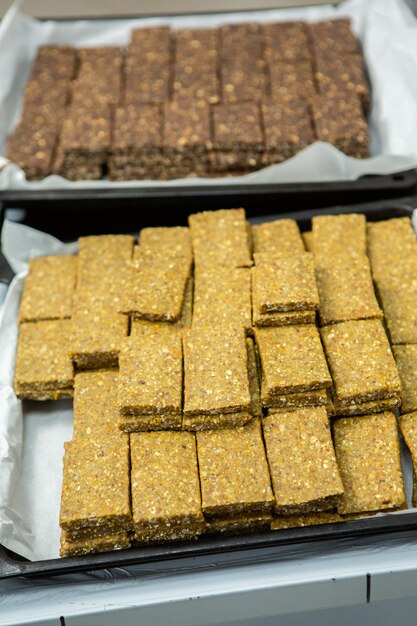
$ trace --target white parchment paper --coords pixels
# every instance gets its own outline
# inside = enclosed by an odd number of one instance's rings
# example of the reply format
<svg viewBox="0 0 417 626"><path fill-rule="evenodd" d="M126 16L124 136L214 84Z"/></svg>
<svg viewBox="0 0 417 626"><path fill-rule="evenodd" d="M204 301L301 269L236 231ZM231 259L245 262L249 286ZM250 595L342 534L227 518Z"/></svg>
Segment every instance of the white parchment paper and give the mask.
<svg viewBox="0 0 417 626"><path fill-rule="evenodd" d="M40 255L69 254L76 250L76 244L64 244L49 235L6 220L2 232L2 249L10 265L17 273L9 289L0 318L0 543L28 559L35 560L56 558L59 554L59 515L63 464L63 444L72 438L73 419L72 400L65 400L41 402L17 400L13 390L13 379L18 330L17 318L21 292L29 258ZM413 483L412 463L406 446L402 442L402 458L408 505L411 506ZM417 231L417 211L413 215L414 227ZM407 515L406 510L392 515Z"/></svg>
<svg viewBox="0 0 417 626"><path fill-rule="evenodd" d="M242 177L213 179L179 179L165 182L155 181L122 182L98 181L72 182L57 176L51 176L41 181L26 181L23 171L0 156L0 189L32 189L89 188L143 186L171 186L196 184L201 180L207 185L215 184L232 185L239 181L251 184L271 182L302 182L352 180L367 174L385 174L417 167L417 20L403 0L348 0L337 7L330 6L306 7L298 9L272 10L233 14L113 20L42 22L21 13L15 3L0 25L0 155L4 150L7 136L19 118L22 101L23 88L38 46L48 44L71 44L79 46L110 45L126 45L133 27L169 23L173 28L211 26L227 22L302 19L311 21L332 17L349 16L362 42L372 85L373 104L370 116L371 148L372 159L358 160L346 156L327 144L316 143L286 162Z"/></svg>

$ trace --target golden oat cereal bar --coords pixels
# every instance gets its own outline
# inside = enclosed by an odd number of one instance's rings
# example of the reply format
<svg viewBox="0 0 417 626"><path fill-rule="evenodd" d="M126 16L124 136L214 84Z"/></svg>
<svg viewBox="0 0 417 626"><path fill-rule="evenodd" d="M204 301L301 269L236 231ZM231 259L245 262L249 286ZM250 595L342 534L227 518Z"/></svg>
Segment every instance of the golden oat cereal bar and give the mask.
<svg viewBox="0 0 417 626"><path fill-rule="evenodd" d="M250 410L252 400L250 392L248 373L248 358L245 340L244 330L240 328L234 329L227 327L220 326L216 329L200 326L189 331L185 331L183 337L184 363L184 418L194 415L217 415L223 413L245 412Z"/></svg>
<svg viewBox="0 0 417 626"><path fill-rule="evenodd" d="M348 514L399 508L404 505L406 500L405 496L396 419L394 414L390 412L353 418L342 418L334 421L333 428L334 440L337 460L345 491L338 508L339 514Z"/></svg>
<svg viewBox="0 0 417 626"><path fill-rule="evenodd" d="M134 261L131 267L130 276L125 289L123 302L120 310L124 313L134 317L151 320L174 322L178 321L182 310L187 282L190 278L192 263L192 254L190 233L188 228L178 227L163 227L159 228L146 228L141 231L138 247L135 251Z"/></svg>
<svg viewBox="0 0 417 626"><path fill-rule="evenodd" d="M345 255L333 255L321 263L322 265L316 265L316 279L320 300L319 317L321 326L352 320L371 319L380 319L384 316L378 304L374 291L369 261L364 255L351 258Z"/></svg>
<svg viewBox="0 0 417 626"><path fill-rule="evenodd" d="M357 256L362 257L366 255L366 219L364 215L351 213L353 214L325 215L316 216L312 218L313 247L315 258L319 259L323 258L328 259L346 252L350 256Z"/></svg>
<svg viewBox="0 0 417 626"><path fill-rule="evenodd" d="M180 432L154 432L152 433L135 433L130 436L131 448L131 459L132 505L135 539L139 541L159 541L198 536L203 530L203 520L198 473L195 434Z"/></svg>
<svg viewBox="0 0 417 626"><path fill-rule="evenodd" d="M404 217L368 223L367 228L367 244L373 277L378 286L392 279L401 279L405 273L414 275L417 270L417 239L410 218Z"/></svg>
<svg viewBox="0 0 417 626"><path fill-rule="evenodd" d="M304 252L304 246L298 225L296 221L291 219L281 219L259 224L255 224L251 226L251 231L254 253L271 253L278 252L290 256L297 256Z"/></svg>
<svg viewBox="0 0 417 626"><path fill-rule="evenodd" d="M252 280L253 309L256 314L275 313L280 312L313 310L318 309L319 299L315 278L313 255L307 252L303 252L296 256L289 257L277 252L273 253L254 253L255 266L251 270Z"/></svg>
<svg viewBox="0 0 417 626"><path fill-rule="evenodd" d="M26 278L19 311L19 322L35 321L70 318L72 313L73 296L76 282L77 264L77 256L49 256L33 258L29 262L29 272Z"/></svg>
<svg viewBox="0 0 417 626"><path fill-rule="evenodd" d="M401 413L409 413L417 410L417 345L398 345L393 347L393 351L402 386L402 392Z"/></svg>
<svg viewBox="0 0 417 626"><path fill-rule="evenodd" d="M345 322L322 328L321 334L334 383L335 399L339 405L347 406L375 400L401 397L401 384L393 356L384 330L380 320L362 320Z"/></svg>
<svg viewBox="0 0 417 626"><path fill-rule="evenodd" d="M259 314L253 311L253 322L254 326L264 327L277 326L282 326L306 324L310 325L315 324L316 316L315 310L310 311L293 311L261 314Z"/></svg>
<svg viewBox="0 0 417 626"><path fill-rule="evenodd" d="M126 433L168 430L181 430L182 424L182 413L169 415L145 415L125 416L121 415L118 422L118 426L120 430Z"/></svg>
<svg viewBox="0 0 417 626"><path fill-rule="evenodd" d="M197 265L195 269L195 280L194 303L192 326L205 325L205 328L220 325L228 325L232 327L242 326L245 330L249 331L252 325L251 286L250 270L246 268L230 268L219 266L203 266Z"/></svg>
<svg viewBox="0 0 417 626"><path fill-rule="evenodd" d="M269 473L259 420L255 420L243 427L219 431L207 431L197 433L197 446L202 499L202 509L205 516L210 517L216 517L225 515L246 514L250 515L270 511L274 500L271 487Z"/></svg>
<svg viewBox="0 0 417 626"><path fill-rule="evenodd" d="M73 406L74 420L73 440L82 437L94 437L98 432L118 433L119 412L117 403L118 375L118 370L94 370L77 372L74 379L74 402Z"/></svg>
<svg viewBox="0 0 417 626"><path fill-rule="evenodd" d="M252 263L250 253L248 232L245 213L244 209L228 209L230 210L207 211L191 215L188 218L191 234L194 257L196 266L219 265L231 268L244 267L250 267Z"/></svg>
<svg viewBox="0 0 417 626"><path fill-rule="evenodd" d="M228 429L243 426L248 423L253 419L253 415L247 411L235 411L237 412L209 414L199 414L184 415L182 419L182 429L188 431L200 431L207 430Z"/></svg>
<svg viewBox="0 0 417 626"><path fill-rule="evenodd" d="M389 410L395 411L394 410L401 405L401 398L397 397L365 402L344 404L339 404L334 398L330 397L327 406L327 410L330 416L335 417L365 415L375 413L380 413Z"/></svg>
<svg viewBox="0 0 417 626"><path fill-rule="evenodd" d="M119 357L119 383L118 402L121 416L148 415L180 415L182 408L182 351L181 334L172 332L169 328L163 328L161 323L155 333L144 328L126 340Z"/></svg>
<svg viewBox="0 0 417 626"><path fill-rule="evenodd" d="M392 344L417 344L417 310L416 306L417 294L417 284L414 278L415 274L382 281L377 284L377 289L384 313L384 317L390 339Z"/></svg>
<svg viewBox="0 0 417 626"><path fill-rule="evenodd" d="M248 371L250 391L252 401L251 402L251 414L255 417L262 417L262 410L260 398L260 377L258 371L257 358L253 339L247 337L246 342L248 357Z"/></svg>
<svg viewBox="0 0 417 626"><path fill-rule="evenodd" d="M79 246L77 284L75 298L76 302L78 293L99 294L107 295L109 305L115 313L120 309L120 299L132 257L134 238L127 235L100 235L94 236L80 237L78 241Z"/></svg>
<svg viewBox="0 0 417 626"><path fill-rule="evenodd" d="M130 547L130 539L128 533L115 533L96 537L86 538L82 540L70 540L66 531L61 531L60 554L61 557L66 557L97 553L107 552L115 550L125 549Z"/></svg>
<svg viewBox="0 0 417 626"><path fill-rule="evenodd" d="M94 438L81 438L66 442L65 449L60 518L60 525L63 530L72 531L91 529L92 532L101 532L109 535L131 530L132 520L130 501L129 440L126 434L95 433Z"/></svg>
<svg viewBox="0 0 417 626"><path fill-rule="evenodd" d="M317 329L312 325L302 325L298 326L289 326L262 328L255 328L255 336L260 356L262 372L262 385L261 398L263 404L268 404L269 398L299 392L304 392L329 387L332 382Z"/></svg>
<svg viewBox="0 0 417 626"><path fill-rule="evenodd" d="M19 328L19 332L16 361L14 383L15 392L18 397L35 400L45 400L72 397L73 391L74 370L72 362L68 355L71 320L50 320L46 321L22 323Z"/></svg>
<svg viewBox="0 0 417 626"><path fill-rule="evenodd" d="M335 508L343 492L343 487L336 461L332 440L329 420L325 408L301 408L292 412L271 414L263 420L263 429L267 455L275 498L275 514L294 514L323 511Z"/></svg>

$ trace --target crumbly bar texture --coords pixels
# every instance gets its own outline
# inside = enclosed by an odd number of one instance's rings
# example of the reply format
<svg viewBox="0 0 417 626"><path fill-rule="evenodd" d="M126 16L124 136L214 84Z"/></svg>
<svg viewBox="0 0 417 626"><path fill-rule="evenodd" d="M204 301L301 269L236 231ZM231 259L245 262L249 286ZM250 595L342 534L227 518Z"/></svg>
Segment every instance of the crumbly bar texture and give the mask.
<svg viewBox="0 0 417 626"><path fill-rule="evenodd" d="M145 415L177 415L181 413L182 405L182 346L180 334L161 327L157 332L137 331L136 336L127 338L119 356L119 381L118 402L120 410L122 416Z"/></svg>
<svg viewBox="0 0 417 626"><path fill-rule="evenodd" d="M402 391L401 413L409 413L417 410L417 345L397 345L392 347L399 375L401 380Z"/></svg>
<svg viewBox="0 0 417 626"><path fill-rule="evenodd" d="M115 550L119 550L129 548L131 544L129 534L125 532L104 535L96 537L92 537L74 541L68 538L68 534L65 530L61 532L60 551L60 557L66 557L77 556L86 554L107 552Z"/></svg>
<svg viewBox="0 0 417 626"><path fill-rule="evenodd" d="M120 313L121 298L126 281L133 248L133 237L122 235L87 236L79 239L78 272L72 321L73 327L70 354L79 369L91 368L95 369L117 367L119 351L122 343L128 332L128 318Z"/></svg>
<svg viewBox="0 0 417 626"><path fill-rule="evenodd" d="M279 396L270 396L267 401L267 405L273 413L273 409L287 408L289 409L301 407L305 407L328 406L328 392L324 389L318 389L320 390L295 393L290 393Z"/></svg>
<svg viewBox="0 0 417 626"><path fill-rule="evenodd" d="M139 246L135 251L135 255L130 272L130 278L126 286L121 311L137 318L159 321L177 322L180 317L184 300L186 285L190 277L192 264L192 253L189 229L181 227L144 228L140 233Z"/></svg>
<svg viewBox="0 0 417 626"><path fill-rule="evenodd" d="M412 459L414 470L414 498L417 490L415 490L416 482L417 456L417 412L412 412L405 415L401 416L399 420L399 424L401 432L406 444L409 449Z"/></svg>
<svg viewBox="0 0 417 626"><path fill-rule="evenodd" d="M267 455L275 498L274 513L293 514L334 509L344 491L336 461L332 440L329 420L325 408L302 408L286 413L271 414L262 421Z"/></svg>
<svg viewBox="0 0 417 626"><path fill-rule="evenodd" d="M300 21L295 21L291 22L286 22L268 23L263 26L263 33L265 49L265 57L271 64L275 62L284 60L292 62L310 59L310 49L308 36L307 25Z"/></svg>
<svg viewBox="0 0 417 626"><path fill-rule="evenodd" d="M182 102L173 101L166 104L164 110L164 124L163 147L165 177L172 178L206 175L209 167L209 152L212 148L212 140L209 104L203 100L195 100L184 106Z"/></svg>
<svg viewBox="0 0 417 626"><path fill-rule="evenodd" d="M291 61L283 59L276 59L270 66L269 71L271 96L278 102L289 102L300 99L300 93L307 102L311 100L316 94L314 73L312 63L310 59Z"/></svg>
<svg viewBox="0 0 417 626"><path fill-rule="evenodd" d="M282 254L296 256L304 252L304 246L300 231L296 220L288 219L280 219L258 224L254 224L250 227L253 249L253 253L273 253L278 252Z"/></svg>
<svg viewBox="0 0 417 626"><path fill-rule="evenodd" d="M37 51L37 55L32 65L31 72L31 78L35 78L40 82L46 84L59 80L70 80L75 76L77 57L77 51L73 46L59 45L40 46Z"/></svg>
<svg viewBox="0 0 417 626"><path fill-rule="evenodd" d="M9 137L6 149L6 157L23 169L28 180L36 180L41 179L51 174L58 135L57 130L53 127L48 128L43 126L37 129L33 127L31 120L19 122L20 123Z"/></svg>
<svg viewBox="0 0 417 626"><path fill-rule="evenodd" d="M318 291L320 299L319 317L321 326L352 320L373 319L381 319L384 315L379 306L375 295L369 261L366 256L351 257L347 254L331 255L325 262L321 255L321 263L316 265L316 278Z"/></svg>
<svg viewBox="0 0 417 626"><path fill-rule="evenodd" d="M258 100L266 95L267 80L263 55L262 26L255 23L225 24L220 29L220 80L222 87L222 101L227 102L235 102L254 101ZM235 54L238 49L240 54Z"/></svg>
<svg viewBox="0 0 417 626"><path fill-rule="evenodd" d="M85 530L100 531L112 534L131 530L132 520L130 502L129 440L126 434L95 433L93 437L81 438L65 443L64 471L61 502L60 521L61 529L69 531Z"/></svg>
<svg viewBox="0 0 417 626"><path fill-rule="evenodd" d="M221 413L207 414L184 414L182 421L182 429L186 431L190 431L194 432L212 430L225 429L229 429L243 426L252 421L253 417L252 412L246 411L240 411Z"/></svg>
<svg viewBox="0 0 417 626"><path fill-rule="evenodd" d="M357 96L361 102L363 110L365 114L369 111L371 97L368 83L365 75L365 71L362 54L352 54L340 57L324 53L315 57L315 78L319 93L332 98L339 96L344 93L347 99Z"/></svg>
<svg viewBox="0 0 417 626"><path fill-rule="evenodd" d="M190 277L187 281L185 289L183 304L179 318L176 322L157 322L143 319L131 318L130 335L134 337L139 333L142 333L148 331L152 333L160 331L170 330L173 333L177 333L190 328L193 318L194 277Z"/></svg>
<svg viewBox="0 0 417 626"><path fill-rule="evenodd" d="M52 320L29 323L22 323L19 328L19 332L14 381L15 392L18 397L36 400L46 400L73 396L73 389L74 371L72 362L68 355L70 331L70 320Z"/></svg>
<svg viewBox="0 0 417 626"><path fill-rule="evenodd" d="M362 320L351 322L345 322L322 328L321 335L334 384L334 391L337 402L341 405L347 406L375 400L394 398L401 398L401 384L388 340L380 320Z"/></svg>
<svg viewBox="0 0 417 626"><path fill-rule="evenodd" d="M118 375L118 370L95 370L89 371L77 372L74 379L74 422L73 439L96 437L96 433L118 433L119 412L117 403Z"/></svg>
<svg viewBox="0 0 417 626"><path fill-rule="evenodd" d="M97 106L104 105L116 105L120 103L121 96L123 56L121 47L110 46L108 47L97 47L80 49L78 57L80 65L78 71L76 79L73 84L73 91L72 102L77 105L88 106L92 109Z"/></svg>
<svg viewBox="0 0 417 626"><path fill-rule="evenodd" d="M281 530L309 526L314 526L331 523L338 523L344 521L346 519L336 512L332 511L322 511L324 512L312 513L308 513L300 515L286 515L274 516L271 523L271 530Z"/></svg>
<svg viewBox="0 0 417 626"><path fill-rule="evenodd" d="M23 322L70 318L72 313L73 296L76 282L77 260L76 256L52 256L48 257L37 257L29 261L29 272L26 278L19 311L19 321Z"/></svg>
<svg viewBox="0 0 417 626"><path fill-rule="evenodd" d="M401 397L396 397L365 402L344 404L345 403L339 403L332 393L327 404L327 410L330 416L335 417L351 416L366 415L374 413L378 413L390 410L395 411L401 404Z"/></svg>
<svg viewBox="0 0 417 626"><path fill-rule="evenodd" d="M250 267L252 263L249 244L249 239L245 213L244 209L233 209L229 210L207 211L191 215L188 219L190 228L195 265L202 267L206 265L218 266L222 265L229 268L240 267Z"/></svg>
<svg viewBox="0 0 417 626"><path fill-rule="evenodd" d="M317 329L312 325L297 325L284 327L255 328L255 336L259 351L262 370L262 389L261 393L262 403L267 405L269 398L287 394L325 388L331 385L331 379Z"/></svg>
<svg viewBox="0 0 417 626"><path fill-rule="evenodd" d="M244 330L225 327L218 327L214 333L212 328L196 327L189 331L185 331L183 335L184 367L184 416L199 415L206 415L249 411L251 406L251 398L248 375L248 360Z"/></svg>
<svg viewBox="0 0 417 626"><path fill-rule="evenodd" d="M151 415L143 415L145 414L131 416L119 415L118 428L122 431L126 433L174 430L181 430L183 426L182 423L182 413L161 415L156 413Z"/></svg>
<svg viewBox="0 0 417 626"><path fill-rule="evenodd" d="M282 326L307 324L310 325L315 324L316 318L316 314L315 310L307 311L294 311L271 313L266 313L260 314L253 310L253 325L259 327Z"/></svg>
<svg viewBox="0 0 417 626"><path fill-rule="evenodd" d="M367 124L363 113L362 104L356 93L347 99L337 91L332 98L328 94L315 96L311 102L313 118L318 140L328 142L346 154L356 158L369 158L369 138Z"/></svg>
<svg viewBox="0 0 417 626"><path fill-rule="evenodd" d="M169 98L173 56L173 36L169 26L159 26L155 27L133 29L131 36L131 43L127 46L125 72L125 86L124 95L126 103L145 103L154 102L163 103Z"/></svg>
<svg viewBox="0 0 417 626"><path fill-rule="evenodd" d="M358 256L362 257L366 255L367 246L366 231L366 219L364 215L352 213L350 214L328 215L316 216L312 218L312 222L313 244L314 254L317 264L325 263L334 256L338 256L343 252L348 251L350 256ZM323 257L324 261L320 261Z"/></svg>
<svg viewBox="0 0 417 626"><path fill-rule="evenodd" d="M402 281L406 275L414 274L417 269L417 239L410 218L405 217L367 223L367 244L372 273L374 280L378 286ZM401 263L397 262L401 258Z"/></svg>
<svg viewBox="0 0 417 626"><path fill-rule="evenodd" d="M175 61L173 71L173 99L183 101L185 105L192 101L201 99L216 104L220 98L220 85L218 73L219 53L219 33L218 29L209 29L182 29L176 32L175 51Z"/></svg>
<svg viewBox="0 0 417 626"><path fill-rule="evenodd" d="M213 144L214 152L212 165L214 172L243 171L259 168L261 164L262 153L264 149L264 139L262 130L260 105L256 102L241 101L234 103L219 104L213 107Z"/></svg>
<svg viewBox="0 0 417 626"><path fill-rule="evenodd" d="M303 252L296 256L289 256L276 252L274 253L254 253L255 266L252 270L252 282L253 304L254 311L258 314L294 311L318 310L319 300L315 277L313 256L307 252Z"/></svg>
<svg viewBox="0 0 417 626"><path fill-rule="evenodd" d="M339 514L348 514L399 508L406 503L401 465L400 452L396 418L392 412L353 418L342 418L335 421L333 425L334 440L337 460L345 491L338 508Z"/></svg>
<svg viewBox="0 0 417 626"><path fill-rule="evenodd" d="M209 517L222 515L250 514L270 511L274 501L259 420L255 420L250 424L244 427L227 430L201 432L197 433L197 446L202 498L202 508L205 516Z"/></svg>
<svg viewBox="0 0 417 626"><path fill-rule="evenodd" d="M203 325L207 328L215 327L219 325L234 327L243 327L246 331L250 331L252 326L251 283L250 270L246 268L229 268L221 266L204 266L196 265L194 274L195 278L194 303L192 326L195 327Z"/></svg>
<svg viewBox="0 0 417 626"><path fill-rule="evenodd" d="M400 280L377 284L377 291L384 313L384 318L390 338L392 344L412 344L417 343L417 311L415 304L417 296L417 284L409 277L407 282L400 282Z"/></svg>
<svg viewBox="0 0 417 626"><path fill-rule="evenodd" d="M127 180L149 178L159 179L162 175L163 160L162 155L162 129L163 119L161 105L157 104L143 104L137 105L129 104L116 109L114 117L111 150L111 154L108 161L108 175L111 180Z"/></svg>
<svg viewBox="0 0 417 626"><path fill-rule="evenodd" d="M203 531L203 523L198 472L195 435L191 433L157 432L153 433L135 433L130 436L131 456L132 505L135 539L139 541L159 541L196 536Z"/></svg>
<svg viewBox="0 0 417 626"><path fill-rule="evenodd" d="M220 517L213 517L205 519L205 534L222 535L232 535L266 531L270 530L272 517L269 513L251 514L247 514L239 514Z"/></svg>
<svg viewBox="0 0 417 626"><path fill-rule="evenodd" d="M265 149L262 159L262 164L266 166L281 162L291 157L315 141L315 136L308 104L304 98L289 93L286 97L277 97L269 98L262 102L261 109L265 135Z"/></svg>

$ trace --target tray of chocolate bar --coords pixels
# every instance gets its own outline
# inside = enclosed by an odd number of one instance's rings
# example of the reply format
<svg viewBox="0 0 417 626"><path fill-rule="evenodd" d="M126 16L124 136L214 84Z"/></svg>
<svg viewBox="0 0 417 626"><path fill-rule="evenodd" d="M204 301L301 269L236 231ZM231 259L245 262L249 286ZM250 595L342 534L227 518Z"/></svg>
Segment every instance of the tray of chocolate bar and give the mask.
<svg viewBox="0 0 417 626"><path fill-rule="evenodd" d="M0 163L0 194L10 200L69 201L73 192L91 190L93 199L102 191L101 203L112 201L107 192L117 189L128 199L158 194L173 198L179 193L199 193L216 197L224 189L246 193L253 187L265 195L272 189L310 194L325 194L319 183L329 183L328 193L344 190L353 195L368 191L370 200L391 192L397 198L417 185L417 156L409 155L409 143L399 148L392 137L400 131L394 127L399 114L389 115L381 98L387 91L385 81L390 80L379 64L378 47L363 46L358 35L374 40L366 2L348 17L340 10L257 11L251 14L233 14L160 18L156 20L114 20L99 26L91 24L91 36L84 25L80 34L78 23L52 22L49 38L43 34L42 24L34 20L27 24L30 53L19 50L20 14L13 15L4 36L16 31L16 44L8 54L13 65L21 58L26 81L6 76L10 91L4 99L5 117L0 129L0 148L6 157ZM332 206L332 200L318 202L317 206Z"/></svg>
<svg viewBox="0 0 417 626"><path fill-rule="evenodd" d="M417 314L416 299L417 241L413 219L413 198L248 219L242 208L197 212L189 216L188 226L139 227L133 233L120 221L114 234L81 236L76 243L63 244L48 235L10 221L6 210L2 240L4 256L17 273L10 286L0 322L2 434L9 447L7 458L0 457L2 485L14 484L0 513L0 576L39 575L143 564L145 575L151 565L162 562L168 570L190 557L195 568L232 559L241 562L279 554L280 547L314 541L328 541L417 528L415 470L417 466Z"/></svg>

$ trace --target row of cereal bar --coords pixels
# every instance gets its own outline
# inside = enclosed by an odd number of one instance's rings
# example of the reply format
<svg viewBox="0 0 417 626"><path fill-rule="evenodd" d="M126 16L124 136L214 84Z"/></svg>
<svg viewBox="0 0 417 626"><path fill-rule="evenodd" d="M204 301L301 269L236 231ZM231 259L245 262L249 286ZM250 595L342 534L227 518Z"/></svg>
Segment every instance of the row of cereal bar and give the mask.
<svg viewBox="0 0 417 626"><path fill-rule="evenodd" d="M364 113L368 112L370 96L359 45L346 19L314 23L297 22L268 24L229 24L218 28L171 31L167 26L133 30L131 41L125 50L113 47L75 49L68 46L48 46L40 48L25 89L21 120L9 139L6 155L24 169L28 179L40 179L53 172L71 179L98 179L105 175L114 180L175 178L194 175L215 176L246 173L285 160L316 140L327 141L353 157L367 157L368 137Z"/></svg>

